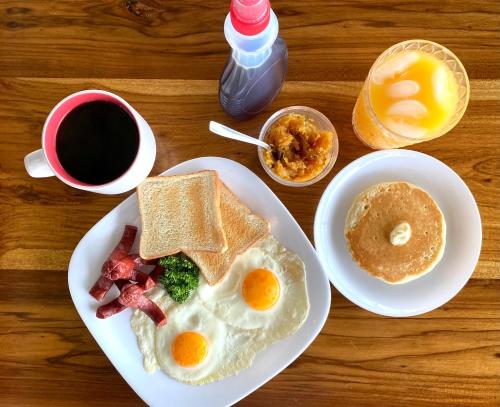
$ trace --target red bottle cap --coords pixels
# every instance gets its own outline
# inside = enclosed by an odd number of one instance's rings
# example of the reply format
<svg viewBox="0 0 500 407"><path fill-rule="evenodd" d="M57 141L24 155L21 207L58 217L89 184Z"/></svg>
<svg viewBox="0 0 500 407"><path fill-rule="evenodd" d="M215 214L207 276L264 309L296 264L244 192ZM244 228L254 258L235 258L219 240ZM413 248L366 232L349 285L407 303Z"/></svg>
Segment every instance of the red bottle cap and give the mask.
<svg viewBox="0 0 500 407"><path fill-rule="evenodd" d="M270 17L270 11L271 9L269 0L231 0L230 11L230 16L233 27L241 34L249 36L257 35L266 29L269 23Z"/></svg>

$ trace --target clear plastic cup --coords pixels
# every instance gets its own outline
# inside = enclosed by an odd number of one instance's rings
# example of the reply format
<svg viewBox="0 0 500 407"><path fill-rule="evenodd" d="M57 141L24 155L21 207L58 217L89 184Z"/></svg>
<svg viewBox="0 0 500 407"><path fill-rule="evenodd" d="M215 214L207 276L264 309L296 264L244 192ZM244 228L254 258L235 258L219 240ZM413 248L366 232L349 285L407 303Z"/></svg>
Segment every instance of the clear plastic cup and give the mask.
<svg viewBox="0 0 500 407"><path fill-rule="evenodd" d="M306 181L293 181L284 179L280 177L266 164L264 154L265 149L258 147L258 153L259 159L263 168L270 177L277 182L283 185L294 187L301 187L313 184L325 177L332 169L337 159L339 147L337 133L332 123L327 117L317 110L303 106L292 106L280 110L273 114L264 124L260 132L259 139L265 141L266 135L270 127L281 117L293 113L304 115L307 119L312 121L321 131L329 131L333 133L333 138L332 149L329 162L325 167L318 175L311 179Z"/></svg>
<svg viewBox="0 0 500 407"><path fill-rule="evenodd" d="M470 90L469 80L464 67L456 55L446 48L436 43L424 40L409 40L394 45L382 53L377 59L371 68L367 78L359 95L353 112L352 121L354 131L356 135L363 143L372 148L377 149L399 148L429 140L442 136L452 129L461 119L468 105ZM431 54L446 64L455 77L458 87L458 101L454 113L444 126L431 132L426 133L424 137L408 137L403 134L398 134L384 126L375 113L370 98L369 88L374 71L383 63L397 55L409 51L416 51Z"/></svg>

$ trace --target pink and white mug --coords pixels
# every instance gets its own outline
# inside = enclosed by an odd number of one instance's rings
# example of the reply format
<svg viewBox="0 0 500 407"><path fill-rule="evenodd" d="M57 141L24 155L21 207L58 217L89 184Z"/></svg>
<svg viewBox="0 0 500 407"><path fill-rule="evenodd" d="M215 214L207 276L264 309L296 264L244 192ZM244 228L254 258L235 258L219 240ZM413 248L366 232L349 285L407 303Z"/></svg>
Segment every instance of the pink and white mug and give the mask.
<svg viewBox="0 0 500 407"><path fill-rule="evenodd" d="M104 194L116 194L125 192L134 188L146 178L152 169L156 155L156 146L154 136L150 127L141 115L129 104L122 98L110 92L99 90L85 90L70 95L61 101L52 109L45 122L42 133L42 148L25 156L24 161L26 169L29 175L36 178L55 176L66 184L78 189ZM68 173L61 163L56 146L60 127L67 115L79 107L90 102L108 102L118 106L125 111L135 123L137 135L136 151L135 157L131 157L131 164L116 178L101 184L89 183L78 179Z"/></svg>

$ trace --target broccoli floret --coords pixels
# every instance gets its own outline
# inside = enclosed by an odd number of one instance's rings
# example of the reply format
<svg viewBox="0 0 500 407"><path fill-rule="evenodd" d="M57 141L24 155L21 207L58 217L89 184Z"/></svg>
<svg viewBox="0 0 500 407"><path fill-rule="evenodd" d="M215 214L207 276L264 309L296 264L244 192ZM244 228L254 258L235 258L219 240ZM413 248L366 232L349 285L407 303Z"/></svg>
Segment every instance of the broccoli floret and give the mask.
<svg viewBox="0 0 500 407"><path fill-rule="evenodd" d="M158 264L165 269L164 273L160 276L159 280L173 300L179 303L185 302L189 297L192 291L198 287L199 281L199 269L193 261L183 253L179 253L179 254L167 256L160 259Z"/></svg>

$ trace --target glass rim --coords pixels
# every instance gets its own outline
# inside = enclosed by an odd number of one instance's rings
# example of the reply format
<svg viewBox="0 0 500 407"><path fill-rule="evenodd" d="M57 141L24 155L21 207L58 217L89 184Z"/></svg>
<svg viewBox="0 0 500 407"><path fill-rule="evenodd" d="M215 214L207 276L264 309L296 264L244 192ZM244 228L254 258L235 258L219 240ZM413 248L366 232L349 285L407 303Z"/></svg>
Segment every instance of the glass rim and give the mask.
<svg viewBox="0 0 500 407"><path fill-rule="evenodd" d="M403 41L395 44L383 51L377 58L372 65L369 71L363 87L367 87L366 92L362 89L364 101L368 107L367 112L377 127L379 127L386 131L391 138L398 139L402 139L411 144L436 138L445 134L458 124L465 112L470 98L470 85L468 76L465 68L460 60L451 50L440 44L432 41L420 39L412 39ZM449 121L443 128L427 137L417 139L405 136L395 132L386 127L376 115L372 106L369 87L374 69L390 54L397 48L403 47L411 44L417 44L430 45L435 47L442 51L453 59L457 64L457 71L459 71L464 75L466 92L465 95L465 101L462 107L453 115L454 119ZM456 72L452 71L455 77Z"/></svg>

